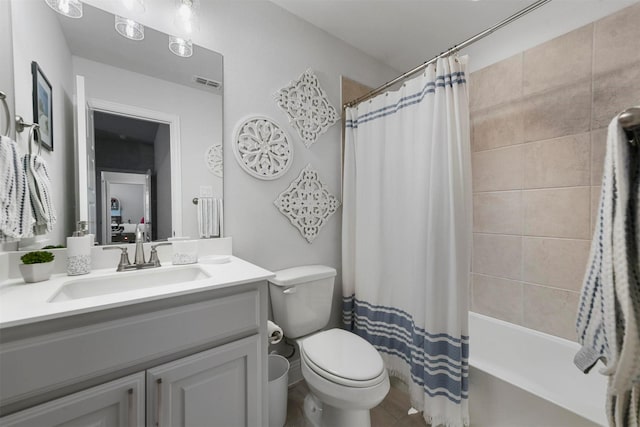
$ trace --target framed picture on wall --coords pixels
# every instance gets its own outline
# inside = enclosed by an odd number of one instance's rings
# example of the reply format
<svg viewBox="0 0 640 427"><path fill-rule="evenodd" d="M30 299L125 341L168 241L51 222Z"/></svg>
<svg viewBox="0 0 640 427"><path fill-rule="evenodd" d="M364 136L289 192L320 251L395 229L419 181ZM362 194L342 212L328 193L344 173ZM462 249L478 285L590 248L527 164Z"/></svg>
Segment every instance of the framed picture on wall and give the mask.
<svg viewBox="0 0 640 427"><path fill-rule="evenodd" d="M41 146L53 152L53 120L52 87L39 65L34 60L31 64L33 84L32 94L33 108L33 122L38 124L40 128L41 140L40 142Z"/></svg>

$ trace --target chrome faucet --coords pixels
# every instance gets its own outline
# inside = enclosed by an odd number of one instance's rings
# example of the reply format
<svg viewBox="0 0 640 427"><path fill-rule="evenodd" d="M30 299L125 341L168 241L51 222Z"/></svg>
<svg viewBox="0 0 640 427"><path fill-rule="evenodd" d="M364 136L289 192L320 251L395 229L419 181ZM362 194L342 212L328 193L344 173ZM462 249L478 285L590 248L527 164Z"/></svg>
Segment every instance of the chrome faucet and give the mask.
<svg viewBox="0 0 640 427"><path fill-rule="evenodd" d="M136 247L134 258L134 264L131 264L128 255L128 248L125 246L107 246L103 247L103 250L111 250L120 249L122 252L117 268L117 272L136 269L140 269L160 267L161 265L157 253L157 247L160 246L171 245L171 242L162 242L151 245L151 250L149 260L148 262L145 261L144 248L144 235L141 229L137 226L136 231L136 239L135 243Z"/></svg>
<svg viewBox="0 0 640 427"><path fill-rule="evenodd" d="M135 237L135 246L134 265L145 265L144 248L144 235L141 228L139 223L136 228Z"/></svg>

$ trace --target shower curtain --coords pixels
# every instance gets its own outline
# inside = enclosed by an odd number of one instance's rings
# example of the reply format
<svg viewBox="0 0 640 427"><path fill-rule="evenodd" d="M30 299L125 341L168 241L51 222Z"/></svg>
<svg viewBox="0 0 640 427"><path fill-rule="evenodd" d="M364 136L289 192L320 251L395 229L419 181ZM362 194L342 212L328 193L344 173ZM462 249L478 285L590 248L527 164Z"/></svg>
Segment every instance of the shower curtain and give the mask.
<svg viewBox="0 0 640 427"><path fill-rule="evenodd" d="M424 419L433 425L458 426L468 425L468 284L470 272L471 223L472 213L469 121L466 76L466 58L447 57L430 65L422 75L405 83L400 90L384 94L347 110L345 137L342 249L343 289L343 319L346 327L371 342L380 353L390 374L398 377L408 384L412 406L424 412Z"/></svg>

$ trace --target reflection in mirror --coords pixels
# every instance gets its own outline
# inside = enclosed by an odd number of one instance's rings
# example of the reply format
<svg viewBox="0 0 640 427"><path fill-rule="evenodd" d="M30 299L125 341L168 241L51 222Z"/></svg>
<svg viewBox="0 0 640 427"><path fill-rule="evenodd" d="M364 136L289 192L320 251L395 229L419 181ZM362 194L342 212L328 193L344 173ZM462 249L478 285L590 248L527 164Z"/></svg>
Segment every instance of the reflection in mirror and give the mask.
<svg viewBox="0 0 640 427"><path fill-rule="evenodd" d="M171 173L170 150L170 130L168 124L154 121L90 110L92 115L95 155L95 177L101 184L97 189L95 208L99 214L89 213L90 217L97 217L96 240L103 245L113 242L111 228L120 229L120 224L145 224L146 237L151 240L161 240L172 236L171 217ZM143 206L147 203L150 208L148 212L134 215L130 214L131 205L126 207L125 214L108 219L108 207L109 195L104 193L105 183L104 172L114 172L149 175L149 192L141 193L150 198L137 201L134 206ZM118 239L117 242L128 241Z"/></svg>
<svg viewBox="0 0 640 427"><path fill-rule="evenodd" d="M223 198L223 180L207 168L206 155L212 146L222 144L222 54L193 45L193 56L181 59L168 49L169 35L146 27L144 41L127 40L114 30L114 15L84 3L83 18L71 19L55 13L44 1L30 2L11 0L14 46L30 46L30 49L14 49L14 71L17 114L24 113L31 101L30 63L36 60L53 85L53 111L56 148L46 158L52 171L53 190L61 202L56 207L63 221L50 237L50 244L64 243L76 220L88 220L90 230L101 244L108 243L112 221L102 219L110 201L101 191L101 171L135 173L151 171L150 211L148 221L149 239L162 239L175 235L198 237L197 212L191 200L199 195L200 186L211 187L215 198ZM139 151L154 146L153 162L124 150L123 142L132 142ZM69 172L75 168L75 191L70 191ZM148 124L126 122L133 119L147 120ZM162 137L165 145L158 147L156 137ZM131 219L132 223L143 219L142 215ZM74 138L74 123L79 124ZM149 135L154 132L153 145Z"/></svg>
<svg viewBox="0 0 640 427"><path fill-rule="evenodd" d="M138 227L142 229L145 241L151 240L154 232L158 235L150 208L152 188L151 179L151 172L141 173L108 172L103 171L101 175L101 215L103 227L100 227L98 236L103 243L130 243L135 241L135 232Z"/></svg>

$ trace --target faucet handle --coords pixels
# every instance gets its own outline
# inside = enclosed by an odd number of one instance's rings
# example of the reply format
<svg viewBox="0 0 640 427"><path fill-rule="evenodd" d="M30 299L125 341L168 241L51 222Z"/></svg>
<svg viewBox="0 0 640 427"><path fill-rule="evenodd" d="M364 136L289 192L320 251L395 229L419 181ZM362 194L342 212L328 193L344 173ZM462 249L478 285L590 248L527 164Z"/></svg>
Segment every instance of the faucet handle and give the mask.
<svg viewBox="0 0 640 427"><path fill-rule="evenodd" d="M151 264L155 267L160 267L161 265L158 257L156 248L159 246L163 246L172 245L172 242L162 242L151 245L151 250L149 262Z"/></svg>
<svg viewBox="0 0 640 427"><path fill-rule="evenodd" d="M121 246L106 246L102 248L104 249L102 250L114 250L119 249L122 251L119 263L117 267L118 272L126 270L125 269L125 267L131 265L128 255L127 247Z"/></svg>

